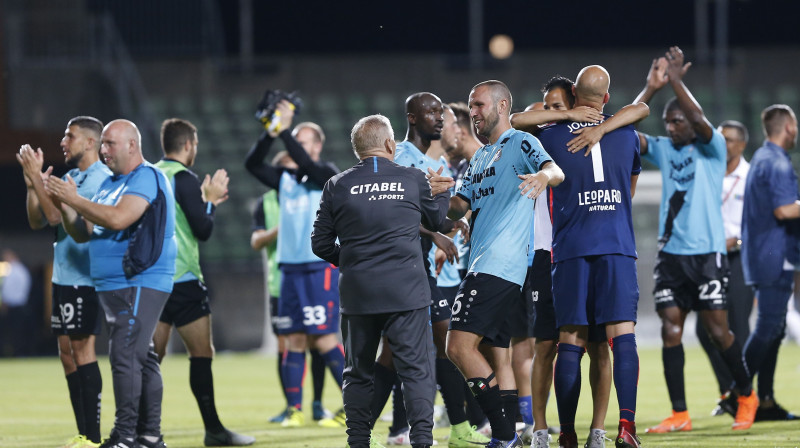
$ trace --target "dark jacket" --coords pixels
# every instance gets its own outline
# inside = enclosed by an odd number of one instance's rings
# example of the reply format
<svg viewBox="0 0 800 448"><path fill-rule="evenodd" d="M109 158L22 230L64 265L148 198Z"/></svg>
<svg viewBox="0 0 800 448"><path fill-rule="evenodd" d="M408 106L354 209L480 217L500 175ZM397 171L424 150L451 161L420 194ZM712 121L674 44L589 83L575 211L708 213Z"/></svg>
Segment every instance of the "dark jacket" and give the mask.
<svg viewBox="0 0 800 448"><path fill-rule="evenodd" d="M312 236L312 249L315 255L340 267L339 283L341 310L343 314L374 314L413 310L430 305L431 298L419 240L419 223L431 230L439 232L445 224L445 218L449 205L449 193L443 193L433 198L425 174L416 168L403 167L381 157L372 157L363 160L352 168L330 179L325 185Z"/></svg>

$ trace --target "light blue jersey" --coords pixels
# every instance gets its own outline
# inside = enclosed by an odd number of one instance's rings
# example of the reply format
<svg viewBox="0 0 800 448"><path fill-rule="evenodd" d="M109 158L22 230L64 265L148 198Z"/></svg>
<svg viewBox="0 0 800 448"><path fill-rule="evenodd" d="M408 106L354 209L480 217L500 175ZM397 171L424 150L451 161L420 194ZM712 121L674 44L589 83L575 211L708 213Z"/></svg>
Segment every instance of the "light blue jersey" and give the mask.
<svg viewBox="0 0 800 448"><path fill-rule="evenodd" d="M526 132L510 129L501 135L495 144L483 146L472 158L457 195L469 203L472 211L471 242L469 266L469 272L489 274L522 286L527 272L527 254L533 215L533 201L520 194L518 187L521 181L516 175L536 173L547 162L552 160L536 138Z"/></svg>
<svg viewBox="0 0 800 448"><path fill-rule="evenodd" d="M166 199L166 223L161 254L155 264L130 279L126 278L122 268L123 257L128 247L130 235L129 229L117 231L94 224L90 242L91 276L97 291L117 290L132 287L145 287L166 292L172 292L176 263L177 245L175 234L175 212L174 195L170 182L160 169L146 161L126 175L114 175L105 179L99 187L92 201L103 205L116 205L124 195L134 195L142 198L151 203L157 196L156 188L160 187Z"/></svg>
<svg viewBox="0 0 800 448"><path fill-rule="evenodd" d="M404 141L397 144L397 153L395 157L394 162L400 165L410 167L415 167L427 174L428 167L436 171L441 167L445 167L441 175L449 177L453 175L449 167L446 159L442 156L438 161L432 158L423 153L413 144L408 141ZM458 272L458 266L449 262L445 262L441 272L437 279L437 285L441 287L447 287L458 286L461 281ZM428 258L430 265L430 270L429 275L435 277L435 256L436 246L434 245L428 253ZM462 240L457 236L454 240L455 245L460 249L459 245L463 245Z"/></svg>
<svg viewBox="0 0 800 448"><path fill-rule="evenodd" d="M279 234L277 250L279 259L281 264L301 264L323 262L320 258L313 254L311 247L311 236L313 225L319 206L322 193L321 187L309 181L298 183L294 172L285 171L281 174L279 193L280 215Z"/></svg>
<svg viewBox="0 0 800 448"><path fill-rule="evenodd" d="M90 273L89 243L78 243L64 231L63 225L58 225L56 231L56 240L54 244L54 258L52 278L52 283L64 286L94 286ZM112 175L111 171L101 161L97 161L81 172L78 168L70 170L62 179L66 180L67 174L76 182L78 194L82 197L90 199L94 196L99 186L104 180Z"/></svg>
<svg viewBox="0 0 800 448"><path fill-rule="evenodd" d="M669 138L646 136L648 146L647 153L642 157L658 166L662 174L662 196L659 220L659 249L665 252L678 255L691 255L711 253L726 253L725 234L721 211L722 199L722 187L726 169L727 152L724 137L715 129L711 139L706 145L697 141L679 148L674 148Z"/></svg>

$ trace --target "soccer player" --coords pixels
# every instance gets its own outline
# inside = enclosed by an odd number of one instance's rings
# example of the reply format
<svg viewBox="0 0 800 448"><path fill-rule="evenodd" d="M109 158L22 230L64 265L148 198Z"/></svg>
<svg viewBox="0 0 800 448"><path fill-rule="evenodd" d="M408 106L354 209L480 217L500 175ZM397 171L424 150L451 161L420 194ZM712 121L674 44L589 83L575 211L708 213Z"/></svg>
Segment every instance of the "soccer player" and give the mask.
<svg viewBox="0 0 800 448"><path fill-rule="evenodd" d="M434 199L423 173L392 163L396 149L390 122L380 114L359 119L351 132L353 150L361 161L352 168L331 179L325 186L312 238L313 251L326 260L341 267L342 330L345 341L346 363L343 397L347 413L348 445L354 448L381 446L370 436L371 402L374 360L381 334L392 348L394 363L402 380L411 429L410 444L416 448L429 447L433 444L432 432L433 398L435 392L434 365L430 319L430 287L427 281L418 239L420 223L436 232L444 227L449 195L446 191Z"/></svg>
<svg viewBox="0 0 800 448"><path fill-rule="evenodd" d="M519 296L526 272L527 246L533 214L533 205L527 197L520 194L518 179L532 177L530 197L537 197L548 185L554 186L563 181L563 174L534 137L527 133L512 129L509 114L512 104L511 93L501 81L491 80L477 84L469 94L470 114L477 133L490 141L474 155L456 196L450 199L450 219L459 219L471 210L472 230L469 271L456 296L447 341L447 355L461 371L490 422L492 431L491 447L516 447L522 444L514 429L514 422L508 418L518 406L515 396L513 404L501 398L516 388L510 364L508 323L510 306Z"/></svg>
<svg viewBox="0 0 800 448"><path fill-rule="evenodd" d="M101 444L100 448L130 448L136 446L148 448L166 448L160 429L163 387L157 355L153 349L153 334L161 312L172 290L176 259L174 198L171 186L162 172L144 160L141 150L141 136L135 124L126 120L115 120L106 125L101 136L101 154L113 175L103 180L91 201L78 195L76 181L70 177L65 181L53 176L46 179L46 192L61 202L62 222L66 231L78 242L89 241L92 280L105 313L110 335L109 352L116 405L115 422L109 438ZM157 229L163 229L163 236L155 234L151 245L138 246L144 253L144 261L153 261L152 265L130 277L123 269L123 259L129 248L130 235L148 209L160 211L147 220ZM149 229L138 228L138 232L148 233Z"/></svg>
<svg viewBox="0 0 800 448"><path fill-rule="evenodd" d="M305 368L305 352L309 345L319 350L328 368L341 388L344 357L337 336L339 322L338 269L316 256L311 250L310 234L324 183L339 171L332 164L321 162L320 157L325 138L324 133L318 125L308 122L298 124L291 130L294 110L290 103L284 100L276 106L281 116L279 129L265 131L247 155L245 166L261 182L278 191L280 210L280 231L278 235L278 256L282 277L278 308L280 333L287 336L288 348L283 358L282 369L285 389L289 404L288 414L281 424L285 426L300 426L304 424L302 410L302 385ZM281 140L292 158L298 166L297 170L274 166L263 161L276 137ZM322 426L344 427L344 411L340 410L334 418L320 420Z"/></svg>
<svg viewBox="0 0 800 448"><path fill-rule="evenodd" d="M198 150L197 128L187 120L173 118L163 121L161 129L161 143L165 157L154 165L165 173L172 185L175 198L176 235L178 250L173 290L162 312L154 334L154 346L160 362L164 359L172 327L176 328L189 354L190 368L189 381L203 420L205 430L204 445L209 446L244 446L255 443L254 437L241 435L226 429L219 419L215 403L213 377L211 367L214 351L212 336L209 300L200 267L198 242L207 240L213 231L215 207L228 199L228 176L224 169L217 170L213 176L206 175L201 185L196 174L189 169L194 165Z"/></svg>
<svg viewBox="0 0 800 448"><path fill-rule="evenodd" d="M27 189L27 216L32 229L41 229L48 225L57 227L53 261L51 328L57 335L60 358L66 377L71 402L78 429L78 435L70 441L74 447L93 446L100 443L100 419L102 380L95 353L95 339L101 328L100 304L90 274L89 244L77 242L64 231L59 208L46 192L42 178L43 156L41 149L35 151L28 145L23 145L17 157L22 166ZM111 175L111 171L99 160L100 138L104 125L94 117L80 116L69 120L60 145L64 153L66 164L72 168L63 178L71 177L78 185L78 195L91 200L101 182Z"/></svg>
<svg viewBox="0 0 800 448"><path fill-rule="evenodd" d="M797 176L793 168L788 152L796 146L798 134L798 122L795 114L789 106L781 104L766 107L761 116L766 142L754 154L746 181L742 228L743 251L742 255L745 281L753 287L758 298L756 326L746 342L744 352L750 375L758 374L759 398L764 400L765 406L762 415L776 420L787 419L791 415L775 402L773 392L775 365L778 351L785 332L787 303L792 293L793 270L787 260L797 263L799 257L797 236L790 224L796 225L800 212Z"/></svg>
<svg viewBox="0 0 800 448"><path fill-rule="evenodd" d="M549 194L543 194L536 199L534 216L533 257L527 280L534 296L535 317L533 334L535 338L533 366L531 370L532 403L534 423L533 446L546 446L549 442L546 407L552 382L553 367L559 335L553 302L551 271L552 229ZM626 105L613 117L605 117L594 107L576 106L572 80L556 75L542 87L543 99L541 112L530 112L538 109L532 107L511 116L512 125L536 134L550 121L564 121L596 123L603 118L599 125L577 129L571 133L578 135L567 144L571 153L594 145L608 132L640 120L649 114L649 108L646 104ZM590 383L592 390L593 414L590 432L586 446L592 448L604 445L606 432L604 424L608 406L612 378L611 363L604 327L590 324L586 350L590 357Z"/></svg>
<svg viewBox="0 0 800 448"><path fill-rule="evenodd" d="M658 90L669 84L676 95L664 107L663 118L669 138L648 136L640 133L641 155L661 169L663 184L659 223L659 248L654 275L655 283L654 292L656 308L662 323L663 358L664 372L672 407L672 415L646 432L659 433L691 430L692 426L686 404L684 382L684 351L681 342L685 319L689 311L696 310L706 330L731 371L738 394L738 409L732 429L747 429L752 425L758 402L743 362L741 342L729 331L726 300L726 289L728 269L722 215L722 187L726 164L726 148L723 136L710 125L702 110L682 80L691 63L684 64L684 53L677 47L671 47L664 57L654 60L648 74L646 86L633 103L648 102Z"/></svg>
<svg viewBox="0 0 800 448"><path fill-rule="evenodd" d="M558 445L567 448L577 447L575 417L580 389L580 361L588 341L590 324L605 325L606 336L613 340L615 381L620 409L620 416L616 447L640 447L634 424L638 375L638 359L634 331L638 301L638 287L636 275L636 254L631 213L631 199L641 167L636 133L631 126L608 133L591 149L591 159L565 151L574 136L570 130L596 125L592 123L567 121L544 128L539 135L543 145L565 173L565 181L557 188L552 189L553 261L552 269L553 301L559 334L554 379L561 431ZM576 106L592 107L600 113L608 100L609 75L601 66L589 66L580 71L573 89ZM602 146L613 152L613 157L603 157Z"/></svg>

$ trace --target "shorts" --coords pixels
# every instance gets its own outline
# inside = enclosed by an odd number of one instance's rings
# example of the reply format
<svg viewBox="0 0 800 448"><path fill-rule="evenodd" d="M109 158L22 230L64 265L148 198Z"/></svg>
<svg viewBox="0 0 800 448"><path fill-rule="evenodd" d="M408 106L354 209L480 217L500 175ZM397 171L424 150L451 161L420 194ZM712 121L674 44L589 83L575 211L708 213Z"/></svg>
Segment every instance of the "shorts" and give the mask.
<svg viewBox="0 0 800 448"><path fill-rule="evenodd" d="M655 286L654 291L656 311L676 306L683 310L710 310L727 309L727 293L729 269L727 256L720 253L713 253L694 255L677 255L660 251L657 255L654 271Z"/></svg>
<svg viewBox="0 0 800 448"><path fill-rule="evenodd" d="M427 277L431 293L431 297L432 301L430 307L430 314L432 323L438 322L450 319L451 315L451 303L445 298L437 285L437 279L429 275Z"/></svg>
<svg viewBox="0 0 800 448"><path fill-rule="evenodd" d="M312 263L300 265L281 266L282 276L281 290L278 302L278 316L277 331L279 335L295 333L302 333L319 335L337 333L339 329L340 313L338 288L339 270L335 266L325 263Z"/></svg>
<svg viewBox="0 0 800 448"><path fill-rule="evenodd" d="M512 312L509 321L509 331L512 338L528 338L533 337L534 313L535 315L532 290L530 284L530 279L533 271L533 267L528 267L528 272L519 297L512 305Z"/></svg>
<svg viewBox="0 0 800 448"><path fill-rule="evenodd" d="M637 316L639 293L635 258L623 255L599 255L569 259L552 264L553 299L556 319L559 328L569 324L582 326L612 322L630 321L636 322Z"/></svg>
<svg viewBox="0 0 800 448"><path fill-rule="evenodd" d="M489 274L471 272L462 282L454 301L449 329L473 333L483 337L482 343L486 343L495 347L508 348L510 343L509 321L511 316L511 309L514 301L519 299L521 289L519 285Z"/></svg>
<svg viewBox="0 0 800 448"><path fill-rule="evenodd" d="M278 333L278 324L280 320L278 313L278 304L279 298L275 296L269 295L270 317L270 322L273 333L277 335Z"/></svg>
<svg viewBox="0 0 800 448"><path fill-rule="evenodd" d="M51 331L57 335L98 335L101 331L101 309L96 291L92 286L68 286L52 284Z"/></svg>
<svg viewBox="0 0 800 448"><path fill-rule="evenodd" d="M174 284L172 292L169 297L159 318L159 321L177 327L181 327L191 323L211 313L207 289L203 282L199 280L191 280Z"/></svg>

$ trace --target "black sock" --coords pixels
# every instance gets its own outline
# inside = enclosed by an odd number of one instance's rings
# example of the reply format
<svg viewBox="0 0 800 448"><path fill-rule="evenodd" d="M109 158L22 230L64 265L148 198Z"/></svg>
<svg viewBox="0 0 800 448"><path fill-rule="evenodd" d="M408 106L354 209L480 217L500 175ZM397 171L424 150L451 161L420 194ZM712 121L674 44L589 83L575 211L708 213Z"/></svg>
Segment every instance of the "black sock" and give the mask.
<svg viewBox="0 0 800 448"><path fill-rule="evenodd" d="M511 424L514 429L519 415L518 390L500 390L499 392L503 406L504 413L510 424Z"/></svg>
<svg viewBox="0 0 800 448"><path fill-rule="evenodd" d="M206 431L221 432L224 428L218 417L214 398L213 377L211 368L212 358L192 357L190 360L190 383L191 389L196 398Z"/></svg>
<svg viewBox="0 0 800 448"><path fill-rule="evenodd" d="M729 348L721 352L723 358L735 381L739 393L744 396L749 396L752 391L752 384L743 360L741 346L738 340L735 337L733 342Z"/></svg>
<svg viewBox="0 0 800 448"><path fill-rule="evenodd" d="M90 440L95 443L101 442L100 427L101 401L102 387L102 378L97 361L77 367L77 372L79 375L83 407L85 431L83 434Z"/></svg>
<svg viewBox="0 0 800 448"><path fill-rule="evenodd" d="M487 419L471 390L470 390L465 381L463 383L464 393L466 404L466 414L469 421L470 425L479 427L483 425Z"/></svg>
<svg viewBox="0 0 800 448"><path fill-rule="evenodd" d="M376 362L374 368L374 392L370 408L371 412L371 417L370 426L372 429L384 408L388 400L397 377L396 372L387 368L381 364Z"/></svg>
<svg viewBox="0 0 800 448"><path fill-rule="evenodd" d="M285 381L283 373L282 365L283 359L283 353L278 352L278 358L277 367L279 379L280 380L281 390L286 400L288 407L288 398L286 395Z"/></svg>
<svg viewBox="0 0 800 448"><path fill-rule="evenodd" d="M774 398L774 379L778 353L783 336L777 338L769 345L762 362L758 374L758 395L760 400L765 401Z"/></svg>
<svg viewBox="0 0 800 448"><path fill-rule="evenodd" d="M70 399L76 421L78 433L85 436L86 427L85 422L85 414L83 410L83 400L81 390L81 384L80 377L77 371L66 375L66 377Z"/></svg>
<svg viewBox="0 0 800 448"><path fill-rule="evenodd" d="M451 425L457 425L467 420L466 414L464 408L464 390L463 385L465 382L460 372L450 360L446 358L437 358L435 361L437 382L445 405L449 420Z"/></svg>
<svg viewBox="0 0 800 448"><path fill-rule="evenodd" d="M323 388L325 379L326 365L325 361L319 351L315 349L309 350L311 357L311 369L313 385L313 401L321 401L322 399Z"/></svg>
<svg viewBox="0 0 800 448"><path fill-rule="evenodd" d="M393 422L389 429L390 435L395 435L400 432L405 431L409 426L407 419L407 415L404 400L404 394L402 388L402 384L398 376L393 388Z"/></svg>
<svg viewBox="0 0 800 448"><path fill-rule="evenodd" d="M490 422L493 438L504 441L513 440L515 433L515 428L510 423L503 410L503 405L498 386L489 387L489 380L485 378L469 378L467 382L471 390Z"/></svg>
<svg viewBox="0 0 800 448"><path fill-rule="evenodd" d="M662 360L667 387L673 410L677 412L682 412L687 410L685 397L684 374L684 370L685 358L682 344L668 348L662 348Z"/></svg>

